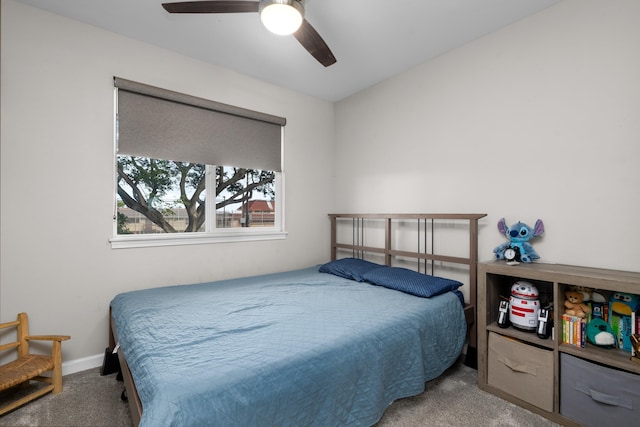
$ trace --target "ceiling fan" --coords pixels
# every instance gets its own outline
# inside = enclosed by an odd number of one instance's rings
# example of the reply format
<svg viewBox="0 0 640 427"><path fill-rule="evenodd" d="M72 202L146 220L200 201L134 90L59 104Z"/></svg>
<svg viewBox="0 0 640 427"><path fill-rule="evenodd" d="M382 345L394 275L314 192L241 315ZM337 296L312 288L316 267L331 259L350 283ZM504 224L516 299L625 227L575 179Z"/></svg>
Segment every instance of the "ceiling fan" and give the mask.
<svg viewBox="0 0 640 427"><path fill-rule="evenodd" d="M263 24L271 31L277 34L284 35L292 34L307 51L326 68L337 61L330 49L318 33L304 17L304 0L291 0L229 1L213 0L215 1L197 1L162 3L163 8L170 13L236 13L255 12L259 13Z"/></svg>

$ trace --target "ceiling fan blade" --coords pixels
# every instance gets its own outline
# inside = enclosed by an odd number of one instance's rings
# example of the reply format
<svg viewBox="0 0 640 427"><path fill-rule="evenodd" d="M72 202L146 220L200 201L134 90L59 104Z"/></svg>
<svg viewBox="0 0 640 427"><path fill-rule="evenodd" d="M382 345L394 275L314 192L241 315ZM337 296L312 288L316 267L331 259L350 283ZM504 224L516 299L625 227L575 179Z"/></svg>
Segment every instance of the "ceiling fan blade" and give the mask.
<svg viewBox="0 0 640 427"><path fill-rule="evenodd" d="M337 61L330 49L319 34L306 19L303 19L302 25L293 35L310 54L323 65L327 67L337 62Z"/></svg>
<svg viewBox="0 0 640 427"><path fill-rule="evenodd" d="M232 13L255 12L259 11L259 1L189 1L185 2L163 3L162 5L168 13Z"/></svg>

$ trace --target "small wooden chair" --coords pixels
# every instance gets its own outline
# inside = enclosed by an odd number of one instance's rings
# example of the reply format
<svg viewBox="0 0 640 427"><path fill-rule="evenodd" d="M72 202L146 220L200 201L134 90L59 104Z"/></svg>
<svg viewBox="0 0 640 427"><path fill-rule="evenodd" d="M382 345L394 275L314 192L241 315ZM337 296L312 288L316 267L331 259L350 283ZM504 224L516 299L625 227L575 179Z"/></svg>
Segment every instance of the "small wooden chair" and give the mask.
<svg viewBox="0 0 640 427"><path fill-rule="evenodd" d="M32 393L16 401L10 403L0 408L0 416L51 391L55 394L62 392L61 342L70 339L70 336L62 335L28 335L28 317L26 313L19 313L16 321L0 324L0 331L9 328L16 328L17 336L17 341L0 345L0 352L17 349L17 359L0 366L0 392L20 385L27 386L29 381L33 380L48 383L48 386L40 388ZM29 354L29 342L37 340L53 341L51 355L45 355ZM41 375L51 370L51 377L46 377Z"/></svg>

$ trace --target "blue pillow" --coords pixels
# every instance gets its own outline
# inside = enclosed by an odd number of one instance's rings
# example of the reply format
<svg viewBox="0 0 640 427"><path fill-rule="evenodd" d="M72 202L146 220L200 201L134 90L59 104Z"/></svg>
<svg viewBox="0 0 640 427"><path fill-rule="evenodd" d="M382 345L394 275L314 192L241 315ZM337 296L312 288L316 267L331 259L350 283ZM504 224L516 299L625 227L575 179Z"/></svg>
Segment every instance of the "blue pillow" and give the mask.
<svg viewBox="0 0 640 427"><path fill-rule="evenodd" d="M382 265L378 264L361 259L353 258L343 258L341 259L335 260L322 265L319 269L320 272L332 274L341 277L353 280L360 282L364 282L364 274L372 270L385 267Z"/></svg>
<svg viewBox="0 0 640 427"><path fill-rule="evenodd" d="M424 274L404 268L396 267L385 267L369 271L364 276L365 280L373 284L400 291L422 297L430 297L454 290L463 285L461 282L436 276L432 276Z"/></svg>

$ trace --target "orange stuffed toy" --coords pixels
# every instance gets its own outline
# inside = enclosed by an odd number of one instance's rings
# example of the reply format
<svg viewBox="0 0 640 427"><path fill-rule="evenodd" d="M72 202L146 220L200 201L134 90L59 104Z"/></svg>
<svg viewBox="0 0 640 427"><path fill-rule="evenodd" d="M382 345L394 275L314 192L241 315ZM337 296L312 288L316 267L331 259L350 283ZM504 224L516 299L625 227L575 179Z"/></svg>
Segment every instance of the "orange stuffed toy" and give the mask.
<svg viewBox="0 0 640 427"><path fill-rule="evenodd" d="M575 291L565 291L565 300L564 305L566 308L565 313L570 315L579 317L583 318L592 311L587 305L582 302L584 298L583 293Z"/></svg>

